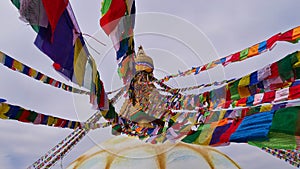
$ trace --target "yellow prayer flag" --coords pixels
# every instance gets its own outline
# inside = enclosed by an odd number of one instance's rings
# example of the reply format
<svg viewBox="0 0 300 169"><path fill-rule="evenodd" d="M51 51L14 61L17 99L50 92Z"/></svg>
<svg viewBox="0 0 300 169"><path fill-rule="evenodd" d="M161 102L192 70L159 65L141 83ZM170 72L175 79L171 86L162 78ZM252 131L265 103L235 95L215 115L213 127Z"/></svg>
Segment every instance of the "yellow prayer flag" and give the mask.
<svg viewBox="0 0 300 169"><path fill-rule="evenodd" d="M242 78L241 79L239 82L238 86L241 87L248 86L250 83L250 74L247 75Z"/></svg>
<svg viewBox="0 0 300 169"><path fill-rule="evenodd" d="M132 7L133 1L134 0L126 0L126 4L128 12L129 10L130 12Z"/></svg>
<svg viewBox="0 0 300 169"><path fill-rule="evenodd" d="M36 78L36 77L38 73L36 70L32 69L29 70L29 75L34 78Z"/></svg>
<svg viewBox="0 0 300 169"><path fill-rule="evenodd" d="M58 120L55 116L54 119L53 124L56 125L57 125L58 121Z"/></svg>
<svg viewBox="0 0 300 169"><path fill-rule="evenodd" d="M222 110L220 111L219 120L222 120L224 117L227 111L228 110Z"/></svg>
<svg viewBox="0 0 300 169"><path fill-rule="evenodd" d="M240 96L240 98L244 98L250 96L251 94L248 88L249 87L238 87L238 92Z"/></svg>
<svg viewBox="0 0 300 169"><path fill-rule="evenodd" d="M23 68L23 64L16 60L14 60L13 63L12 67L21 72L22 72L24 67Z"/></svg>
<svg viewBox="0 0 300 169"><path fill-rule="evenodd" d="M75 122L74 128L72 129L76 129L80 124L79 122Z"/></svg>
<svg viewBox="0 0 300 169"><path fill-rule="evenodd" d="M4 52L3 54L0 50L0 63L4 63L5 59L5 57Z"/></svg>
<svg viewBox="0 0 300 169"><path fill-rule="evenodd" d="M3 103L0 103L0 118L3 119L8 119L8 117L4 114L8 112L10 108L7 104Z"/></svg>
<svg viewBox="0 0 300 169"><path fill-rule="evenodd" d="M97 70L97 66L95 61L92 56L89 56L89 60L92 64L92 79L94 84L96 84L96 80Z"/></svg>
<svg viewBox="0 0 300 169"><path fill-rule="evenodd" d="M46 82L47 78L47 76L43 74L41 78L40 77L40 81L45 82Z"/></svg>
<svg viewBox="0 0 300 169"><path fill-rule="evenodd" d="M106 117L106 116L108 112L108 110L103 110L105 111L101 111L101 115L104 117Z"/></svg>
<svg viewBox="0 0 300 169"><path fill-rule="evenodd" d="M298 60L293 66L293 68L297 68L300 67L300 52L298 51L296 55L296 56Z"/></svg>
<svg viewBox="0 0 300 169"><path fill-rule="evenodd" d="M174 122L178 120L176 119L182 114L178 113L171 117L171 118Z"/></svg>
<svg viewBox="0 0 300 169"><path fill-rule="evenodd" d="M260 108L260 112L264 112L271 111L273 106L272 104L265 104L267 105L262 105Z"/></svg>
<svg viewBox="0 0 300 169"><path fill-rule="evenodd" d="M48 126L52 126L54 123L54 117L50 116L48 118L47 124Z"/></svg>
<svg viewBox="0 0 300 169"><path fill-rule="evenodd" d="M88 57L85 50L82 45L80 38L77 38L76 43L75 41L74 56L74 74L76 81L79 86L81 86L83 85L85 70L86 65L87 61L87 57Z"/></svg>
<svg viewBox="0 0 300 169"><path fill-rule="evenodd" d="M68 121L68 126L67 124L68 128L71 128L72 124L72 121Z"/></svg>
<svg viewBox="0 0 300 169"><path fill-rule="evenodd" d="M210 124L204 124L203 129L202 127L201 133L197 139L196 138L195 142L193 142L194 144L205 145L209 145L210 141L211 141L212 135L214 131L218 124L218 122L214 122Z"/></svg>
<svg viewBox="0 0 300 169"><path fill-rule="evenodd" d="M86 130L90 130L90 123L85 123L85 125L84 125Z"/></svg>

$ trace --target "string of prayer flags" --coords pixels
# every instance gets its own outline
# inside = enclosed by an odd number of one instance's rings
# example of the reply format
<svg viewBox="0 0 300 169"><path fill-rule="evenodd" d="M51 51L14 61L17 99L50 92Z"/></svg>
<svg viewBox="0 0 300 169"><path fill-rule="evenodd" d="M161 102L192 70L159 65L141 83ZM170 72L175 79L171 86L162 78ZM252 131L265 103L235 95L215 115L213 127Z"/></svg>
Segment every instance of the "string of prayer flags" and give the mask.
<svg viewBox="0 0 300 169"><path fill-rule="evenodd" d="M67 128L72 129L76 129L77 127L81 128L82 127L80 122L76 121L69 120L40 113L38 113L34 111L28 110L21 107L5 103L0 103L0 118L3 119L15 120L26 123L30 123L34 124L45 125L54 127Z"/></svg>
<svg viewBox="0 0 300 169"><path fill-rule="evenodd" d="M27 168L28 169L42 168L45 164L48 160L49 161L53 153L54 152L67 142L72 139L75 138L76 134L77 136L78 134L81 130L78 128L76 129L61 141L55 146L52 148L39 159L32 164L32 165Z"/></svg>
<svg viewBox="0 0 300 169"><path fill-rule="evenodd" d="M51 164L52 165L48 164L48 168L55 164L56 161L63 157L59 152L63 152L62 150L66 148L67 146L71 145L75 146L83 137L83 135L84 134L87 134L89 131L89 129L85 128L77 128L65 138L52 148L46 153L31 165L26 169L32 169L45 167L47 164L48 163L53 163ZM96 123L101 117L101 113L98 111L92 115L86 122L87 123ZM58 158L54 158L56 154L60 154L60 157ZM68 149L67 150L64 154L65 155L72 147ZM73 142L72 140L77 140L77 142ZM82 135L79 133L83 133Z"/></svg>
<svg viewBox="0 0 300 169"><path fill-rule="evenodd" d="M53 166L69 152L74 148L77 143L79 143L83 137L87 135L88 131L89 130L80 130L78 134L73 138L67 142L57 150L53 153L52 152L51 158L49 158L47 159L45 165L44 163L45 168L51 168ZM105 127L107 127L106 125Z"/></svg>
<svg viewBox="0 0 300 169"><path fill-rule="evenodd" d="M300 154L299 150L291 150L279 149L275 149L267 147L263 147L262 150L276 157L285 161L294 166L298 168L300 168Z"/></svg>
<svg viewBox="0 0 300 169"><path fill-rule="evenodd" d="M39 161L40 163L35 162L33 165L28 167L27 169L44 168L51 168L57 161L63 157L65 150L66 152L68 151L72 148L82 139L85 134L85 131L83 130L79 130L78 133L65 142L65 145L61 145L63 146L57 148L57 150L53 152L46 158L41 161ZM73 147L72 145L73 143Z"/></svg>
<svg viewBox="0 0 300 169"><path fill-rule="evenodd" d="M283 100L289 100L299 98L298 90L298 86L299 85L295 84L299 76L297 71L297 67L293 66L298 63L299 52L295 52L288 55L282 59L272 64L267 66L241 78L231 81L225 86L227 91L222 98L216 97L212 97L210 98L203 95L207 95L206 93L193 95L200 98L207 98L204 100L200 101L200 105L205 105L205 103L212 107L209 109L216 108L228 108L230 105L235 106L247 106L270 102L277 102ZM188 97L182 96L181 102L182 108L187 108L189 102ZM215 91L220 90L220 88L209 91L207 91L209 95L213 96ZM224 104L223 97L226 98L226 102ZM189 106L194 109L195 105ZM293 87L287 88L292 85L294 85ZM282 90L275 91L280 88ZM269 92L263 92L267 90ZM219 106L216 106L218 102Z"/></svg>
<svg viewBox="0 0 300 169"><path fill-rule="evenodd" d="M62 147L62 148L58 150L53 154L54 156L51 161L49 160L48 164L44 167L47 168L51 168L53 166L61 159L70 151L74 148L76 144L80 142L83 137L87 134L87 132L83 130L84 131L81 131L77 137L72 140L66 143L69 144L65 147Z"/></svg>
<svg viewBox="0 0 300 169"><path fill-rule="evenodd" d="M243 98L233 102L231 102L232 106L249 106L261 104L266 103L274 103L282 101L291 100L292 100L300 98L300 91L299 89L300 87L297 83L296 85L289 87L281 89L268 91L269 92L259 93L255 94L250 96L246 98ZM227 108L225 107L218 107L221 108Z"/></svg>
<svg viewBox="0 0 300 169"><path fill-rule="evenodd" d="M102 110L106 109L108 100L103 90L103 86L94 60L87 49L77 22L69 1L54 0L56 1L43 0L44 10L48 18L49 24L45 27L37 25L32 25L38 34L34 42L36 46L52 60L54 61L53 65L54 69L62 74L73 82L90 90L90 101L96 109ZM13 0L12 2L19 10L21 5L25 5L30 0L24 0L21 4L19 0ZM30 17L39 17L40 12L31 13ZM61 86L66 90L73 90L69 86L63 85ZM23 6L22 9L26 7L26 10L30 10L31 6Z"/></svg>
<svg viewBox="0 0 300 169"><path fill-rule="evenodd" d="M51 26L45 27L39 27L38 35L35 41L35 45L43 52L54 61L53 65L54 69L62 74L73 82L90 90L90 101L96 109L104 110L105 106L108 101L104 91L102 83L94 60L90 55L83 39L82 35L70 4L68 1L61 2L61 1L53 3L47 0L42 0ZM73 88L62 86L68 90L70 90ZM57 8L57 13L54 13L54 8ZM18 7L17 2L13 3ZM62 45L64 46L62 49Z"/></svg>
<svg viewBox="0 0 300 169"><path fill-rule="evenodd" d="M102 3L102 8L101 10L102 16L100 20L100 25L106 34L110 37L115 49L116 53L116 60L118 60L118 72L119 76L123 79L123 84L127 84L135 74L134 56L135 57L134 43L133 32L135 21L135 11L136 13L135 4L135 0L126 1L120 0L104 0Z"/></svg>
<svg viewBox="0 0 300 169"><path fill-rule="evenodd" d="M276 111L273 118L272 124L270 128L270 132L268 137L269 139L268 140L260 141L252 141L250 144L260 147L280 148L283 149L295 149L299 147L299 142L297 142L297 139L299 139L300 133L299 126L300 128L300 122L299 124L300 119L299 112L300 108L298 107L287 107L289 108L284 108Z"/></svg>
<svg viewBox="0 0 300 169"><path fill-rule="evenodd" d="M249 97L249 96L257 93L260 91L257 89L266 90L272 90L289 86L293 82L297 79L297 72L294 65L297 63L298 59L299 51L293 53L286 56L278 61L271 64L250 74L245 76L230 83L229 86L231 98L233 100L237 100L241 98Z"/></svg>
<svg viewBox="0 0 300 169"><path fill-rule="evenodd" d="M232 79L220 81L217 81L210 83L201 84L196 86L187 87L183 88L169 88L157 89L161 91L174 93L179 92L191 91L192 90L201 89L212 86L221 86L221 85L229 83L237 79L234 78ZM155 83L159 83L163 84L163 83L159 81L155 81ZM153 82L148 83L150 84Z"/></svg>
<svg viewBox="0 0 300 169"><path fill-rule="evenodd" d="M232 100L231 96L230 91L226 85L221 87L201 94L189 95L184 95L179 98L175 102L175 97L167 96L165 100L163 100L163 107L167 107L170 109L177 109L175 110L184 109L193 110L197 107L201 107L207 104L208 110L212 110L220 108L228 108L231 104L232 108L236 106L241 107L256 105L266 103L275 103L284 100L291 100L300 98L299 89L299 80L293 78L289 83L285 84L281 81L282 83L278 83L276 88L265 92L263 90L259 90L259 86L253 86L249 87L249 91L251 91L251 95L247 97L239 98L240 99L234 98ZM243 78L239 80L236 81L237 86L235 86L235 90L237 90L239 85L240 85L244 82L241 82ZM175 104L176 102L180 102L180 107L176 107ZM285 86L285 88L281 89L282 86ZM264 83L266 80L260 81ZM244 76L244 78L248 76L250 75ZM290 56L295 56L294 54ZM254 71L251 75L255 73ZM227 91L225 94L225 89Z"/></svg>
<svg viewBox="0 0 300 169"><path fill-rule="evenodd" d="M0 63L9 68L12 70L19 72L32 78L36 80L38 80L44 83L52 86L58 88L62 89L69 92L88 95L91 94L87 91L83 90L67 85L44 74L16 60L6 54L5 54L0 51Z"/></svg>
<svg viewBox="0 0 300 169"><path fill-rule="evenodd" d="M199 107L207 107L208 110L213 110L223 108L227 108L231 105L233 107L242 107L260 105L266 103L276 103L281 101L298 99L300 98L299 81L294 82L289 84L292 86L282 89L278 88L277 90L271 90L267 92L257 93L248 97L237 100L229 100L225 103L224 89L227 87L225 85L217 90L213 90L209 92L206 92L202 94L190 95L182 96L179 100L181 107L175 107L174 103L177 102L171 97L166 97L166 100L163 100L162 107L168 107L168 109L173 109L178 110L182 109L187 110L193 110ZM222 95L222 97L215 97L218 93ZM205 106L206 102L208 104Z"/></svg>
<svg viewBox="0 0 300 169"><path fill-rule="evenodd" d="M62 74L73 82L80 86L84 86L92 91L96 91L93 89L97 70L95 63L90 55L83 39L83 37L77 22L71 6L68 0L66 1L57 0L53 1L45 0L25 0L20 2L19 0L13 0L12 3L20 10L21 16L29 22L38 34L35 41L35 45L52 60L54 61L53 65L54 69ZM36 20L46 15L46 19L42 19L43 23L35 25L33 20ZM39 6L40 10L35 9ZM49 24L45 24L44 22L49 22ZM34 8L33 12L30 11Z"/></svg>
<svg viewBox="0 0 300 169"><path fill-rule="evenodd" d="M198 126L197 129L189 133L182 141L189 143L214 146L223 145L230 142L248 143L260 147L266 147L284 149L294 149L299 148L300 145L298 141L299 137L299 131L300 104L299 100L293 103L289 102L285 102L274 104L268 104L246 108L227 110L223 110L210 112L210 115L206 117L203 123ZM217 118L210 118L214 116Z"/></svg>
<svg viewBox="0 0 300 169"><path fill-rule="evenodd" d="M270 50L274 47L278 40L279 41L283 41L297 43L300 37L300 26L298 26L284 33L279 33L264 41L254 45L241 51L235 53L219 59L210 62L201 66L196 67L192 67L192 69L187 70L178 74L168 75L158 81L166 82L172 78L173 78L181 76L187 76L192 74L196 75L200 73L201 71L205 71L218 65L226 66L232 63L245 60L252 57L256 56L266 51L266 50ZM210 65L215 65L213 66L208 66Z"/></svg>

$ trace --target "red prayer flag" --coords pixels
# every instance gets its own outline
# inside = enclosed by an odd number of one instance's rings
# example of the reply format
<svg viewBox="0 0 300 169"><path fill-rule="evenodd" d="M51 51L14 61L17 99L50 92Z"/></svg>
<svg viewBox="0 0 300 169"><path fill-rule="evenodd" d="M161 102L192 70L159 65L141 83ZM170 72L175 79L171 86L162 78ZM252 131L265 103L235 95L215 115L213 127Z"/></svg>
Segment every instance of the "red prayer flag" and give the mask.
<svg viewBox="0 0 300 169"><path fill-rule="evenodd" d="M271 71L271 75L267 77L269 78L267 79L277 78L279 75L278 69L278 65L276 61L275 63L272 63L270 67Z"/></svg>
<svg viewBox="0 0 300 169"><path fill-rule="evenodd" d="M244 98L242 98L237 101L236 106L246 106L246 103L248 98L246 97Z"/></svg>
<svg viewBox="0 0 300 169"><path fill-rule="evenodd" d="M68 4L69 0L42 0L47 16L50 24L51 25L52 35L56 28L56 26L62 14L66 8Z"/></svg>
<svg viewBox="0 0 300 169"><path fill-rule="evenodd" d="M300 98L300 85L296 85L298 86L293 86L289 88L289 94L288 98L289 100L292 99L296 99Z"/></svg>
<svg viewBox="0 0 300 169"><path fill-rule="evenodd" d="M270 103L270 102L274 101L275 97L275 91L268 91L270 92L265 92L262 100L262 103Z"/></svg>
<svg viewBox="0 0 300 169"><path fill-rule="evenodd" d="M281 41L292 41L293 39L292 40L293 33L293 29L292 29L288 31L283 33L283 35L282 33L279 39Z"/></svg>
<svg viewBox="0 0 300 169"><path fill-rule="evenodd" d="M106 102L105 97L105 92L103 83L100 79L101 87L102 85L101 90L100 99L100 103L98 103L99 108L103 108L105 105L105 100Z"/></svg>
<svg viewBox="0 0 300 169"><path fill-rule="evenodd" d="M203 66L200 68L200 71L202 71L206 70L207 64Z"/></svg>
<svg viewBox="0 0 300 169"><path fill-rule="evenodd" d="M233 54L230 60L232 62L236 62L240 60L240 52L236 52L238 53Z"/></svg>
<svg viewBox="0 0 300 169"><path fill-rule="evenodd" d="M18 120L19 121L24 122L28 122L26 123L30 122L27 118L29 117L30 113L30 111L29 110L26 110L22 111L20 116Z"/></svg>
<svg viewBox="0 0 300 169"><path fill-rule="evenodd" d="M229 108L231 104L232 101L226 101L224 107L225 108Z"/></svg>
<svg viewBox="0 0 300 169"><path fill-rule="evenodd" d="M124 16L126 11L126 5L124 0L112 0L111 4L109 9L105 14L100 20L100 25L107 35L109 35L114 29L118 24L119 22L120 18Z"/></svg>
<svg viewBox="0 0 300 169"><path fill-rule="evenodd" d="M236 130L242 121L242 119L238 119L237 121L233 121L229 128L228 128L226 132L225 132L220 136L219 143L224 143L229 142L230 137Z"/></svg>
<svg viewBox="0 0 300 169"><path fill-rule="evenodd" d="M277 41L278 41L281 34L282 33L279 33L273 36L267 40L267 49L271 49Z"/></svg>

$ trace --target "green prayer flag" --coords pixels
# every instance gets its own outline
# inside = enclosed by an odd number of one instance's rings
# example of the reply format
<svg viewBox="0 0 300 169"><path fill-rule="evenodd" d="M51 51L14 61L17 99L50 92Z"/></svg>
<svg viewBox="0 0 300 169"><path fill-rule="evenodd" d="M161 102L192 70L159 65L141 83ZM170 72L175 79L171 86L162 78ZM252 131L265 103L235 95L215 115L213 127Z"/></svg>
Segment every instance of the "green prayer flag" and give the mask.
<svg viewBox="0 0 300 169"><path fill-rule="evenodd" d="M37 33L39 32L40 27L37 25L31 25L32 29Z"/></svg>
<svg viewBox="0 0 300 169"><path fill-rule="evenodd" d="M279 74L282 79L287 80L291 79L294 75L293 71L292 70L292 62L291 58L293 54L289 54L291 55L288 55L284 58L282 59L277 62L278 66L278 70Z"/></svg>
<svg viewBox="0 0 300 169"><path fill-rule="evenodd" d="M193 143L199 136L201 132L201 130L198 130L193 133L189 135L188 135L181 140L182 141L186 143Z"/></svg>
<svg viewBox="0 0 300 169"><path fill-rule="evenodd" d="M293 65L293 69L295 74L295 78L298 79L300 79L300 66L299 68L300 59L298 55L299 55L299 52L298 51L291 54L291 64Z"/></svg>
<svg viewBox="0 0 300 169"><path fill-rule="evenodd" d="M206 111L204 114L204 117L206 117L210 115L210 111Z"/></svg>
<svg viewBox="0 0 300 169"><path fill-rule="evenodd" d="M239 80L235 80L234 82L229 84L229 88L231 96L232 101L233 100L237 100L241 98L240 97L238 90L238 86L240 79Z"/></svg>
<svg viewBox="0 0 300 169"><path fill-rule="evenodd" d="M22 108L20 108L17 113L15 117L12 119L19 120L21 116L23 113L24 109Z"/></svg>
<svg viewBox="0 0 300 169"><path fill-rule="evenodd" d="M203 94L200 94L199 97L199 102L202 103L204 102L204 99Z"/></svg>
<svg viewBox="0 0 300 169"><path fill-rule="evenodd" d="M28 121L33 123L38 115L36 112L30 111L30 114L27 118Z"/></svg>
<svg viewBox="0 0 300 169"><path fill-rule="evenodd" d="M248 144L262 148L263 147L275 148L279 149L294 150L297 146L295 136L283 133L271 132L270 132L268 136L269 139L264 141L248 141Z"/></svg>
<svg viewBox="0 0 300 169"><path fill-rule="evenodd" d="M289 55L292 55L290 56L291 58L291 64L293 65L300 60L298 58L297 56L298 52L299 51L295 52Z"/></svg>
<svg viewBox="0 0 300 169"><path fill-rule="evenodd" d="M120 126L122 125L116 124L118 125L115 125L112 127L112 131L111 131L113 135L120 135L120 131L122 127Z"/></svg>
<svg viewBox="0 0 300 169"><path fill-rule="evenodd" d="M20 9L20 0L12 0L10 1L14 4L16 8Z"/></svg>
<svg viewBox="0 0 300 169"><path fill-rule="evenodd" d="M105 117L103 118L108 119L114 119L118 117L118 115L115 110L114 106L110 103L109 104L109 109L107 113L102 115Z"/></svg>
<svg viewBox="0 0 300 169"><path fill-rule="evenodd" d="M295 72L296 79L300 79L300 67L296 68L294 68Z"/></svg>
<svg viewBox="0 0 300 169"><path fill-rule="evenodd" d="M249 116L257 113L261 111L260 110L261 106L254 106L256 107L251 107L247 113L247 116Z"/></svg>
<svg viewBox="0 0 300 169"><path fill-rule="evenodd" d="M243 50L240 52L240 60L243 60L247 58L249 50L249 48L247 48Z"/></svg>
<svg viewBox="0 0 300 169"><path fill-rule="evenodd" d="M275 112L270 130L270 131L274 132L278 132L293 135L293 136L295 135L300 124L300 112L299 114L300 107L290 107L288 108L280 109Z"/></svg>

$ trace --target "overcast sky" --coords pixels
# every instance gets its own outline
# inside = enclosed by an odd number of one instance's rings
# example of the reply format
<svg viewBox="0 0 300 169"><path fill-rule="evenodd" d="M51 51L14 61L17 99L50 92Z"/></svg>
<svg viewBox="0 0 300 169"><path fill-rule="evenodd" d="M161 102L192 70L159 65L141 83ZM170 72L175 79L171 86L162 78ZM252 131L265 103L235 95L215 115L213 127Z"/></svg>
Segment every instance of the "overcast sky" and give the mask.
<svg viewBox="0 0 300 169"><path fill-rule="evenodd" d="M300 20L298 12L300 4L297 0L276 0L272 1L250 0L205 1L201 0L188 2L176 0L137 1L136 44L143 45L147 53L153 57L156 70L155 74L159 77L169 73L177 73L178 69L182 71L193 66L198 66L211 60L229 55L266 39L279 32L283 32L300 25ZM72 95L68 93L36 81L10 70L0 64L0 98L5 98L9 103L19 105L26 108L47 114L76 120L85 121L93 112L88 103L88 97L84 96ZM67 135L72 132L71 130L41 126L0 119L0 168L13 169L27 167L60 141ZM33 44L36 34L27 24L18 19L19 15L17 10L9 0L0 0L0 7L0 50L18 60L52 77L70 84L51 67L52 61L38 50ZM97 62L101 77L105 84L107 91L119 87L121 83L116 74L116 67L115 56L111 49L110 41L104 34L99 25L100 11L100 0L79 1L70 0L82 31L95 36L100 40L106 43L106 48L90 40L91 45L99 51L100 55L90 50ZM188 81L178 80L169 83L173 86L185 86L222 79L242 76L277 60L299 49L300 45L281 42L271 51L240 63L232 65L225 69L220 68L210 74L205 73L192 77ZM228 155L243 168L293 168L285 162L265 153L257 148L242 144L233 144L233 145L219 149ZM66 156L62 163L66 166L84 152L96 144L111 137L109 128L93 131Z"/></svg>

